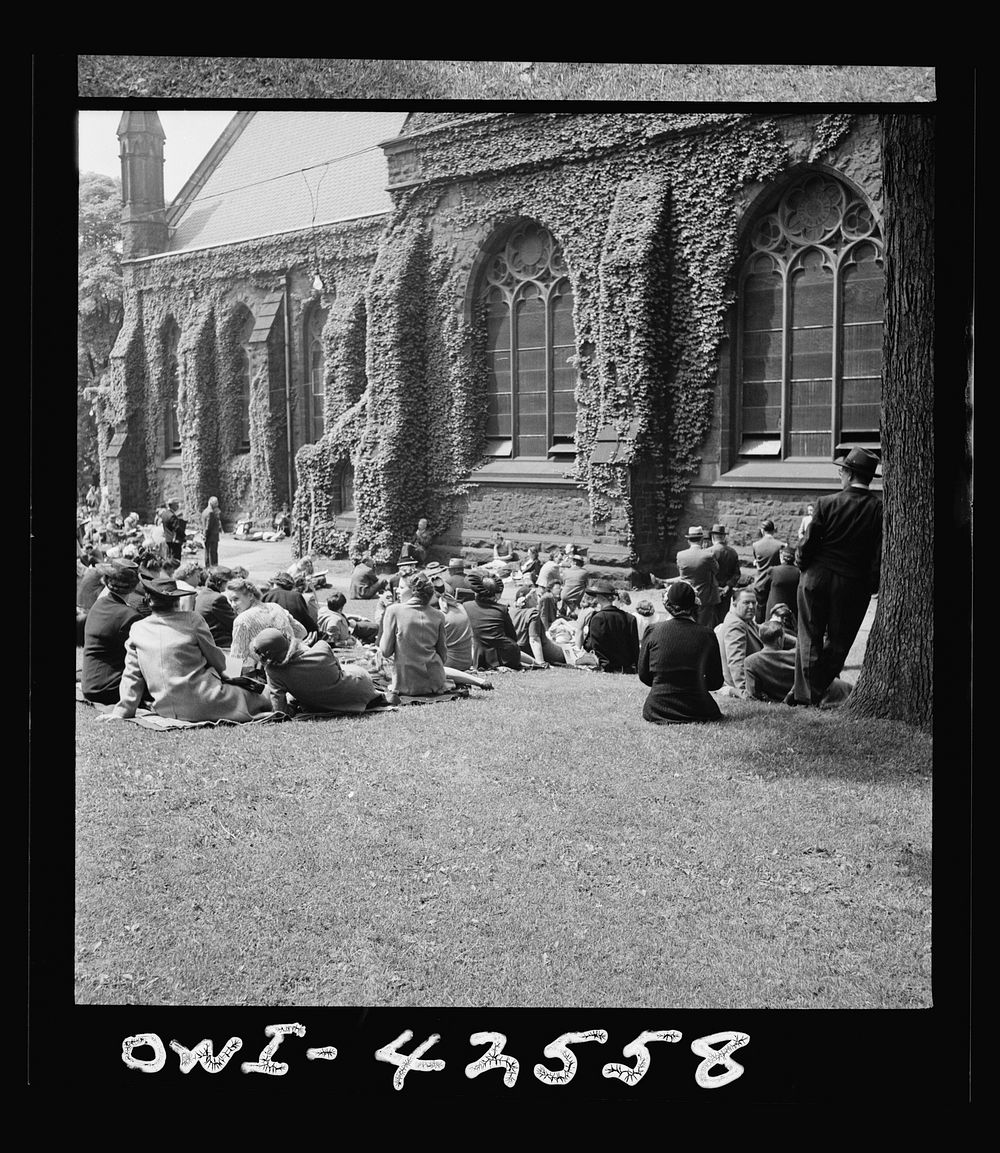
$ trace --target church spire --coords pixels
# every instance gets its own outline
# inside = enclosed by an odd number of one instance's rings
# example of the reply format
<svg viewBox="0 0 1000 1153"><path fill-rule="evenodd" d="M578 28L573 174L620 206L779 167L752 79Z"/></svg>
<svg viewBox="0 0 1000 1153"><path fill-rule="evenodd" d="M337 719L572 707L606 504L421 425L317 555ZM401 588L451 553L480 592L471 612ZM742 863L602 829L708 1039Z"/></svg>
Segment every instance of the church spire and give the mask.
<svg viewBox="0 0 1000 1153"><path fill-rule="evenodd" d="M122 181L122 221L123 255L126 260L164 251L167 243L167 231L163 185L163 148L165 136L156 111L128 111L123 113L117 130L120 146Z"/></svg>

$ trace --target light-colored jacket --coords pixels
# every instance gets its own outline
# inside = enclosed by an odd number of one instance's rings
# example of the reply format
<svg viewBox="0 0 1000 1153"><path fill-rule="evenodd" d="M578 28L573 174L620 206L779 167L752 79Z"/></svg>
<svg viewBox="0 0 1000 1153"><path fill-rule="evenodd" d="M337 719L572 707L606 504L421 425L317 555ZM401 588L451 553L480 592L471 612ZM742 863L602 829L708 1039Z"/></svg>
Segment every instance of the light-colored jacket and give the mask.
<svg viewBox="0 0 1000 1153"><path fill-rule="evenodd" d="M153 711L160 716L191 721L220 720L246 721L257 715L271 711L270 699L222 682L219 675L226 667L225 654L215 644L204 618L193 612L175 611L166 613L155 613L133 624L125 648L125 666L121 680L119 701L112 714L122 719L134 716L144 696L152 697Z"/></svg>
<svg viewBox="0 0 1000 1153"><path fill-rule="evenodd" d="M744 665L747 656L760 651L763 647L756 624L753 620L747 621L731 610L720 625L714 630L719 644L725 683L740 696L747 696Z"/></svg>

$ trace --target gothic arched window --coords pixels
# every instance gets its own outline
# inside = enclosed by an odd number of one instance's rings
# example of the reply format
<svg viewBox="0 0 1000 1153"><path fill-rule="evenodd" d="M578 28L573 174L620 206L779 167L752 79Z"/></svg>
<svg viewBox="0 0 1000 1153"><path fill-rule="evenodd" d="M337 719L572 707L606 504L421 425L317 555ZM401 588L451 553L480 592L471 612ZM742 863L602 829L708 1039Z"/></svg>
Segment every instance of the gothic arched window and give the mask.
<svg viewBox="0 0 1000 1153"><path fill-rule="evenodd" d="M321 336L327 317L326 311L317 305L313 305L307 313L305 323L305 345L308 408L307 428L309 441L314 442L320 440L324 431L325 382L324 384L325 367L324 352Z"/></svg>
<svg viewBox="0 0 1000 1153"><path fill-rule="evenodd" d="M178 413L179 379L178 354L180 331L175 321L171 317L164 327L162 336L164 365L164 390L163 394L164 412L164 452L167 457L181 453L181 431Z"/></svg>
<svg viewBox="0 0 1000 1153"><path fill-rule="evenodd" d="M883 309L883 250L880 229L870 205L832 176L813 172L792 184L771 211L762 216L752 228L741 268L739 294L740 456L831 460L836 446L842 441L879 447Z"/></svg>
<svg viewBox="0 0 1000 1153"><path fill-rule="evenodd" d="M487 259L479 295L486 313L486 353L488 373L487 452L492 456L539 458L570 456L576 452L576 370L568 361L576 352L572 311L573 294L560 246L549 231L530 221L518 225Z"/></svg>

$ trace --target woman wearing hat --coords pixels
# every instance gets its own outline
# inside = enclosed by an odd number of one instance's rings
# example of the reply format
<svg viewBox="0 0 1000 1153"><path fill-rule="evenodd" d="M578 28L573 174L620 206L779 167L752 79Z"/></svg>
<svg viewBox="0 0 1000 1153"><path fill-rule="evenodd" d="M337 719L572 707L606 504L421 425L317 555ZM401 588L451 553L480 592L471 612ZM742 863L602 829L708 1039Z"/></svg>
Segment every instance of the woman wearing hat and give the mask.
<svg viewBox="0 0 1000 1153"><path fill-rule="evenodd" d="M126 645L125 667L122 676L118 703L106 717L112 719L132 718L143 699L151 698L153 711L160 716L187 721L218 720L245 721L271 711L270 701L229 682L225 674L226 655L215 645L207 624L199 614L177 610L177 603L185 594L170 577L141 580L151 614L132 625Z"/></svg>
<svg viewBox="0 0 1000 1153"><path fill-rule="evenodd" d="M131 626L148 614L148 609L135 607L127 598L140 581L137 566L117 561L97 566L105 590L95 601L87 614L84 629L84 647L81 680L81 690L84 698L94 703L115 704L119 699L119 687L125 664L126 646Z"/></svg>
<svg viewBox="0 0 1000 1153"><path fill-rule="evenodd" d="M643 719L656 723L683 723L716 720L722 715L710 692L722 687L724 680L719 645L712 630L697 623L697 603L694 589L684 581L675 581L664 592L664 606L669 619L648 629L639 658L638 673L641 682L650 687L642 712Z"/></svg>

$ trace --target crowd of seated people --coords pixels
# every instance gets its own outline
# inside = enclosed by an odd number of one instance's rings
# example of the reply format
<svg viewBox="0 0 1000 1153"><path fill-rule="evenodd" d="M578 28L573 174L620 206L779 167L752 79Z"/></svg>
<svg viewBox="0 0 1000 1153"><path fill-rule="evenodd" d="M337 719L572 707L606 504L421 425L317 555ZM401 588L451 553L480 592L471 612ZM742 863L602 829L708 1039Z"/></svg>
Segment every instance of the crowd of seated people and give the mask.
<svg viewBox="0 0 1000 1153"><path fill-rule="evenodd" d="M432 539L423 520L391 573L379 573L370 554L359 557L345 593L335 589L322 601L315 589L329 586L307 557L274 574L263 589L239 567L177 559L176 550L139 540L126 556L106 557L106 542L78 532L78 642L83 646L82 696L93 703L114 705L108 717L132 717L140 706L177 719L249 720L270 711L365 711L408 699L439 696L461 686L492 687L484 673L569 666L637 678L650 689L641 714L655 724L718 720L717 695L764 701L785 700L795 675L797 569L794 553L775 538L769 521L754 548L756 578L742 577L722 525L713 525L708 549L701 528L687 530L688 549L678 556L679 577L661 583L664 611L658 612L649 594L638 594L635 604L621 585L588 567L586 556L571 543L548 551L546 560L534 544L519 554L503 529L496 530L492 558L470 568L462 556L443 563L426 559ZM831 705L845 699L851 686L836 679L823 700ZM347 601L374 601L372 617L347 613ZM226 656L239 663L239 676L226 676ZM142 535L134 513L122 525Z"/></svg>

